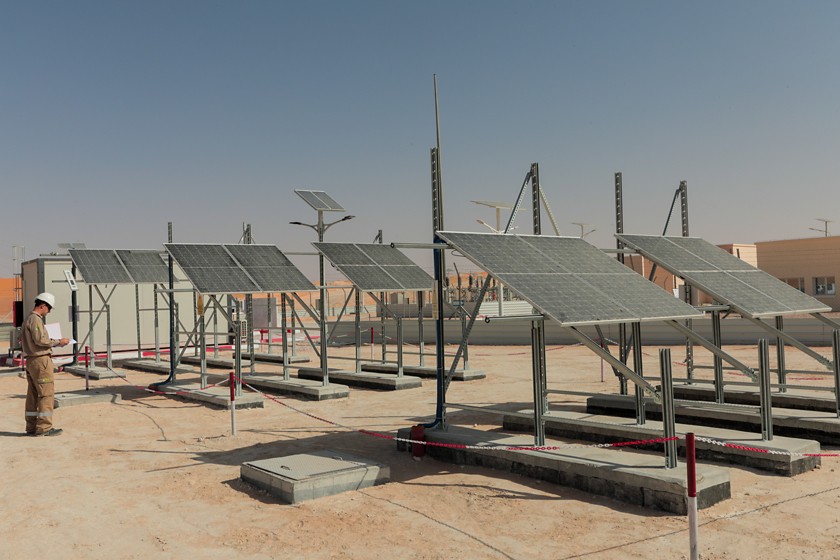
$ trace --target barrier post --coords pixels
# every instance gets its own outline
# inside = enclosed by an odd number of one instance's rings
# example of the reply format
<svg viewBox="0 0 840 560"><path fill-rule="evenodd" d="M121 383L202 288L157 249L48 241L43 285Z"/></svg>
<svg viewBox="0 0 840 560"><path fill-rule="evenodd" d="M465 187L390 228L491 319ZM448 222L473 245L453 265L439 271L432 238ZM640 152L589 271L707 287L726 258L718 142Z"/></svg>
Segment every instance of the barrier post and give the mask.
<svg viewBox="0 0 840 560"><path fill-rule="evenodd" d="M89 376L90 358L89 353L90 355L90 346L86 346L85 349L86 358L85 359L86 364L85 371L85 391L89 391Z"/></svg>
<svg viewBox="0 0 840 560"><path fill-rule="evenodd" d="M236 391L235 380L235 373L230 371L229 377L230 399L231 422L232 430L232 435L235 437L237 434L236 426L235 407L235 395Z"/></svg>
<svg viewBox="0 0 840 560"><path fill-rule="evenodd" d="M690 543L690 560L699 560L698 534L697 511L696 488L696 469L695 446L695 434L689 431L686 435L687 486L687 492L688 496L687 500Z"/></svg>

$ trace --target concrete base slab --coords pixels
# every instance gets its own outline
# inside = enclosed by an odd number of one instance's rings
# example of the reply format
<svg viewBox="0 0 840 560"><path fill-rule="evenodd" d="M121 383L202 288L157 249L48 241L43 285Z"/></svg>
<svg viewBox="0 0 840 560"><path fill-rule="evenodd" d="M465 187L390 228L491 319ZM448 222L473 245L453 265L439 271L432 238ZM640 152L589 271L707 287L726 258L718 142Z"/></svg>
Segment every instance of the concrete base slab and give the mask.
<svg viewBox="0 0 840 560"><path fill-rule="evenodd" d="M345 385L329 383L325 387L321 380L315 380L292 378L285 381L281 375L248 375L243 377L244 382L258 389L267 390L283 394L291 394L318 401L342 398L348 398L350 389Z"/></svg>
<svg viewBox="0 0 840 560"><path fill-rule="evenodd" d="M163 361L157 362L153 359L136 359L132 360L126 360L118 362L118 366L122 368L166 375L170 374L170 365L168 361ZM176 367L176 373L192 374L198 372L193 367L185 367L180 365Z"/></svg>
<svg viewBox="0 0 840 560"><path fill-rule="evenodd" d="M240 470L242 480L261 488L286 503L295 504L303 501L337 494L385 483L390 480L390 470L388 466L371 460L341 452L329 450L243 463Z"/></svg>
<svg viewBox="0 0 840 560"><path fill-rule="evenodd" d="M337 381L347 385L382 390L403 390L421 387L421 380L413 376L397 376L393 374L388 374L368 372L356 372L329 368L329 379ZM322 370L318 368L298 368L297 375L299 379L323 380Z"/></svg>
<svg viewBox="0 0 840 560"><path fill-rule="evenodd" d="M687 489L685 464L680 464L675 468L666 470L662 456L624 450L588 447L582 448L570 447L555 451L484 449L464 449L426 445L426 453L437 459L457 464L465 464L496 469L579 489L594 494L606 496L638 506L671 512L681 515L687 514ZM477 446L481 445L512 447L533 445L533 438L488 432L452 426L447 431L433 430L426 431L426 441L435 443ZM706 508L731 496L729 473L726 469L707 465L697 465L697 508ZM399 438L409 438L410 428L399 429ZM546 446L564 446L561 442L546 440Z"/></svg>
<svg viewBox="0 0 840 560"><path fill-rule="evenodd" d="M773 434L790 437L815 440L824 445L840 445L840 420L835 414L815 411L772 408ZM675 409L676 418L682 422L761 433L761 423L759 411L742 408L723 409L718 407L713 408L700 405L690 405L676 404ZM600 395L587 398L587 412L595 414L605 414L623 416L635 416L635 401L633 396L615 395ZM645 399L647 418L661 419L661 406L649 399Z"/></svg>
<svg viewBox="0 0 840 560"><path fill-rule="evenodd" d="M219 358L207 357L205 361L206 367L232 370L235 366L235 360L227 358ZM185 356L180 359L181 363L201 366L201 356ZM249 359L245 359L244 354L240 362L242 367L250 367L251 363Z"/></svg>
<svg viewBox="0 0 840 560"><path fill-rule="evenodd" d="M104 403L113 403L121 401L121 395L116 393L109 392L102 390L89 390L87 391L82 390L78 391L58 393L54 394L55 402L55 408L74 406L87 404Z"/></svg>
<svg viewBox="0 0 840 560"><path fill-rule="evenodd" d="M121 377L121 376L112 370L105 367L96 366L88 368L83 365L77 365L73 366L64 366L63 371L82 377L86 376L90 379L100 380L101 379L107 379Z"/></svg>
<svg viewBox="0 0 840 560"><path fill-rule="evenodd" d="M425 378L437 378L437 371L436 367L412 365L404 365L403 370L404 374ZM455 381L471 381L485 378L486 374L479 370L465 369L456 369L452 379ZM364 363L360 366L363 371L395 374L398 370L397 365L388 363Z"/></svg>
<svg viewBox="0 0 840 560"><path fill-rule="evenodd" d="M834 398L789 391L785 393L772 393L771 398L774 407L803 410L812 410L826 412L836 412L837 405ZM714 388L710 386L686 385L674 385L674 396L678 399L706 401L714 402L715 398ZM724 399L726 403L734 404L759 405L760 399L758 392L745 389L725 389ZM832 393L822 393L827 396Z"/></svg>
<svg viewBox="0 0 840 560"><path fill-rule="evenodd" d="M254 358L256 362L275 363L283 365L283 354L255 353ZM306 363L311 361L309 357L300 355L288 355L288 364Z"/></svg>
<svg viewBox="0 0 840 560"><path fill-rule="evenodd" d="M776 436L772 441L762 442L760 435L727 429L677 423L676 428L677 435L681 436L689 432L721 442L756 449L755 451L724 446L696 440L696 458L750 467L785 476L792 476L815 469L820 465L820 457L794 456L790 454L820 453L820 444L815 441ZM613 416L596 415L579 412L553 410L543 416L546 434L597 443L609 443L645 440L664 436L662 422L650 419L642 426L636 425L635 420ZM518 414L504 416L503 426L505 430L533 432L533 415L531 411L522 411ZM685 439L680 439L677 443L679 453L685 457ZM649 448L664 451L662 444L655 444Z"/></svg>
<svg viewBox="0 0 840 560"><path fill-rule="evenodd" d="M156 387L156 390L181 397L187 400L192 400L202 402L225 408L230 408L230 390L227 386L200 388L200 383L185 383L179 382L172 384ZM238 409L253 408L264 408L264 397L257 393L243 391L243 393L235 398L235 406Z"/></svg>

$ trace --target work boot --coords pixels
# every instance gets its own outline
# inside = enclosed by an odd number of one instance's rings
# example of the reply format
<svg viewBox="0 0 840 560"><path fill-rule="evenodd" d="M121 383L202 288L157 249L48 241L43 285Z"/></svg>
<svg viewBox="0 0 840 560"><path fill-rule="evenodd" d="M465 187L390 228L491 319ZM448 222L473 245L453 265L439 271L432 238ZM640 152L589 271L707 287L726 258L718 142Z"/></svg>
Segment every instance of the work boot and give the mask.
<svg viewBox="0 0 840 560"><path fill-rule="evenodd" d="M51 428L51 429L45 432L32 434L35 436L55 436L60 435L63 431L62 429L58 428Z"/></svg>

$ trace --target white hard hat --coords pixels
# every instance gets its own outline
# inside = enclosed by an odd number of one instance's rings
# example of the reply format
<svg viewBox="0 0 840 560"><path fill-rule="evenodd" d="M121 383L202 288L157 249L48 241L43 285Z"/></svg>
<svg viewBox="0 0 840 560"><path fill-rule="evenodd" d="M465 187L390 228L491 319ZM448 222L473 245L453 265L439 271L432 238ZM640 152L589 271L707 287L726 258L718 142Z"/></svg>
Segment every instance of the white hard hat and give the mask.
<svg viewBox="0 0 840 560"><path fill-rule="evenodd" d="M55 307L55 297L52 293L44 292L36 295L36 301L41 301L47 304L52 308Z"/></svg>

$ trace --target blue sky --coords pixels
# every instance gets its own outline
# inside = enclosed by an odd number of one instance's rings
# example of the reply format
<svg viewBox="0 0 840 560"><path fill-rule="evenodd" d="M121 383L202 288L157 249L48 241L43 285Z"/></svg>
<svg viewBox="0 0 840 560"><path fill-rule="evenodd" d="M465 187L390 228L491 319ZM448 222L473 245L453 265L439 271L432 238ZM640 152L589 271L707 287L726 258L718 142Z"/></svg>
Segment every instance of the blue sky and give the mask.
<svg viewBox="0 0 840 560"><path fill-rule="evenodd" d="M840 2L510 1L419 2L371 1L243 2L177 1L0 2L0 171L3 207L0 275L11 274L12 246L25 245L27 258L55 249L58 242L81 241L94 248L156 248L166 241L166 222L173 221L176 242L236 242L243 222L252 223L256 242L276 244L285 251L309 251L314 232L288 224L289 220L314 221L315 214L292 192L297 187L326 191L358 218L329 230L326 240L368 242L383 228L386 241L427 241L432 238L428 158L435 139L432 75L438 75L446 228L482 232L477 217L493 223L493 211L470 203L471 198L513 202L531 162L539 162L543 186L563 235L580 234L573 222L592 223L589 240L599 246L614 246L613 172L624 172L626 231L660 234L678 181L688 180L692 234L720 243L816 236L817 218L840 219L834 164L840 153L840 34ZM519 232L530 232L528 207L519 216Z"/></svg>

